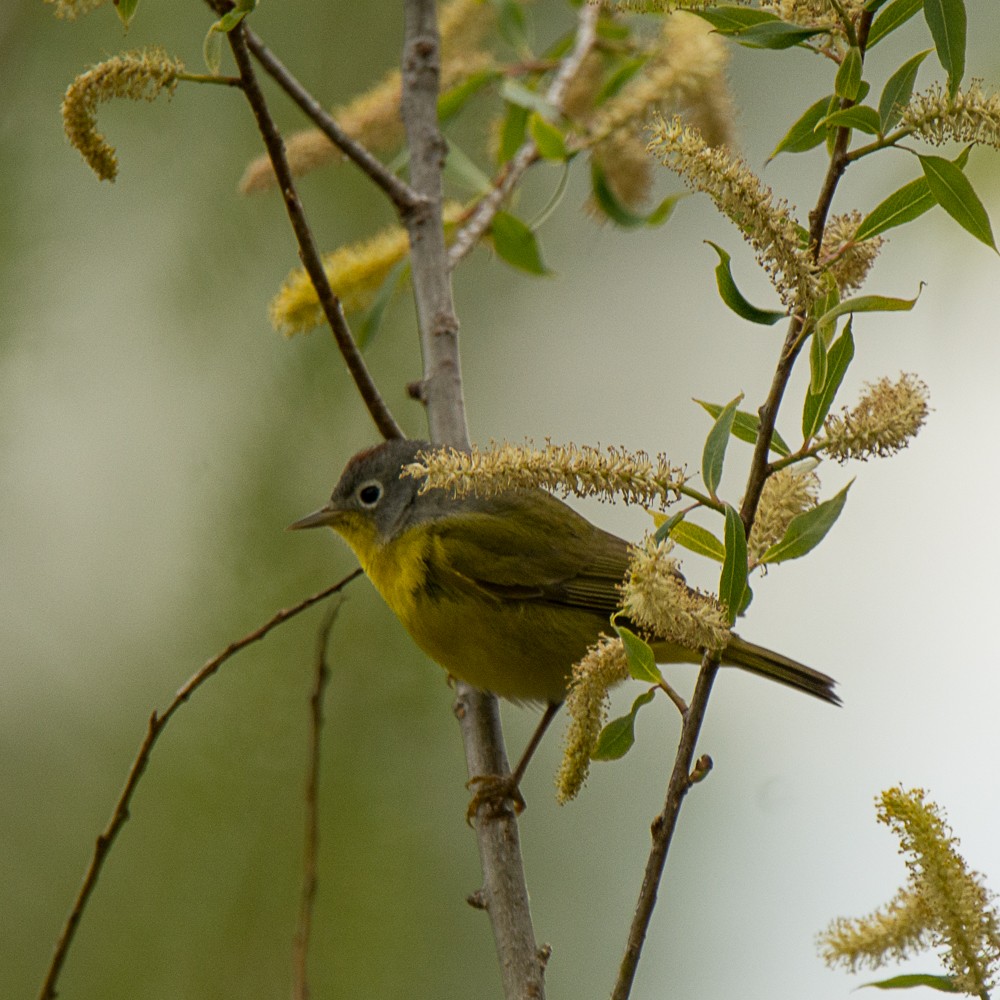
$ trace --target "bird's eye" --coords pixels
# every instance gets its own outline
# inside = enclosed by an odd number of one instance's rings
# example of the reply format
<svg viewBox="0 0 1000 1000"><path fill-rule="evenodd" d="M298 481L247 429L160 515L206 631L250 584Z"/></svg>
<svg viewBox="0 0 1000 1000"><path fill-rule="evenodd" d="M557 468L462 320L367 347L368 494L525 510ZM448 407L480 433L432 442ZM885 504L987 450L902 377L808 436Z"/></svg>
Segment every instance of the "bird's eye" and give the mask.
<svg viewBox="0 0 1000 1000"><path fill-rule="evenodd" d="M382 485L376 482L370 482L361 486L357 491L357 495L361 505L367 508L372 508L377 504L382 495Z"/></svg>

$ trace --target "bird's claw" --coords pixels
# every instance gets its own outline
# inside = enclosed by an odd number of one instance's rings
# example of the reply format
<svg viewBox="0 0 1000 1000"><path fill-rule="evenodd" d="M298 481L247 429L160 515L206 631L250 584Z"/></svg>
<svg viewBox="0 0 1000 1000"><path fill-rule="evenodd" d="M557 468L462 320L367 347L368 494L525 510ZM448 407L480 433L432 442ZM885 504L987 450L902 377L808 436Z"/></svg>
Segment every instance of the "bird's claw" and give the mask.
<svg viewBox="0 0 1000 1000"><path fill-rule="evenodd" d="M526 804L513 774L501 775L492 774L475 776L466 783L466 788L475 789L466 811L466 821L471 827L481 808L486 807L485 817L489 819L498 818L509 804L517 816L524 811Z"/></svg>

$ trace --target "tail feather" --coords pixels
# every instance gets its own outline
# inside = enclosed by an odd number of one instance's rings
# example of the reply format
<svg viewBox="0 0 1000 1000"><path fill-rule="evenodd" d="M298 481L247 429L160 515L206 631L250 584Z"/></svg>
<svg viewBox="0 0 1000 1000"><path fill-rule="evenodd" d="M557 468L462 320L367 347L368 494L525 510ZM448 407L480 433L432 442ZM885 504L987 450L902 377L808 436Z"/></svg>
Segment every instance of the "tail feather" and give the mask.
<svg viewBox="0 0 1000 1000"><path fill-rule="evenodd" d="M722 664L736 666L749 672L769 678L838 706L842 703L834 690L836 682L833 678L783 655L743 639L734 633L722 656Z"/></svg>

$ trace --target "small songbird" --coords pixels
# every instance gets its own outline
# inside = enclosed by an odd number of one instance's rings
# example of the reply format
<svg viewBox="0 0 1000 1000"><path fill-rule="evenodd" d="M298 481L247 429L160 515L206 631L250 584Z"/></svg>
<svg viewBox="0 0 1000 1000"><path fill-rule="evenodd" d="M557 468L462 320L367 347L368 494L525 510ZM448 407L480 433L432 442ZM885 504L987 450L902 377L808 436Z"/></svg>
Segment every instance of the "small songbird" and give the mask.
<svg viewBox="0 0 1000 1000"><path fill-rule="evenodd" d="M511 799L518 810L524 805L517 788L531 755L566 694L572 667L610 626L609 618L621 605L620 588L629 566L629 544L594 525L563 502L541 489L519 489L489 497L456 498L442 488L420 493L421 481L400 473L429 443L394 439L355 455L347 464L326 506L289 526L294 529L330 526L346 540L373 584L418 645L454 677L511 701L545 703L548 708L511 777L484 776L472 780L484 786L468 807L471 818L482 799ZM840 704L833 678L731 633L720 660L835 704ZM648 636L659 663L701 662L703 651Z"/></svg>

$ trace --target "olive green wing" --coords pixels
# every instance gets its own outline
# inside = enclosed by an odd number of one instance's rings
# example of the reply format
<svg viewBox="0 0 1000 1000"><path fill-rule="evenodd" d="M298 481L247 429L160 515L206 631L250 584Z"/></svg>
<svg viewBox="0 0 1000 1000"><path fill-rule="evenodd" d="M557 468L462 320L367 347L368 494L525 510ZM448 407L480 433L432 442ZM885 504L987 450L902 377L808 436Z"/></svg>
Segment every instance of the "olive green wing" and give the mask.
<svg viewBox="0 0 1000 1000"><path fill-rule="evenodd" d="M441 566L437 582L441 585L475 590L482 596L491 596L499 600L535 601L583 608L608 617L620 604L618 589L628 565L628 544L621 539L598 528L563 503L542 491L523 491L470 505L461 513L453 512L431 526Z"/></svg>

